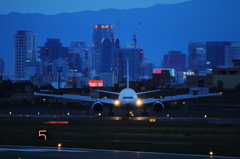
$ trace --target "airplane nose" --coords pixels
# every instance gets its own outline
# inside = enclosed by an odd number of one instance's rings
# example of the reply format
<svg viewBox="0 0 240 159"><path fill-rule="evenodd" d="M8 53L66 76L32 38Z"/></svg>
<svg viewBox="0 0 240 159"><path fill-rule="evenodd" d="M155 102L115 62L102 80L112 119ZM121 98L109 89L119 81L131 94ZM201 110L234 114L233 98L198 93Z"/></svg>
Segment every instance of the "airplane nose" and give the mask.
<svg viewBox="0 0 240 159"><path fill-rule="evenodd" d="M134 100L130 99L126 99L124 103L128 105L135 103L134 102Z"/></svg>

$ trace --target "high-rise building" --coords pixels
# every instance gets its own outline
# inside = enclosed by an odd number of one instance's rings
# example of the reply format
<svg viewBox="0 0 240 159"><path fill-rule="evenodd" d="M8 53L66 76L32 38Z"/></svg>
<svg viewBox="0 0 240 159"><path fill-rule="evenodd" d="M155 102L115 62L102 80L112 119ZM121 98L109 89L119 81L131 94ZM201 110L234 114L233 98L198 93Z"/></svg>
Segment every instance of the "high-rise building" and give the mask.
<svg viewBox="0 0 240 159"><path fill-rule="evenodd" d="M93 25L93 30L92 53L92 61L93 59L92 65L92 69L94 72L95 76L98 76L99 78L101 71L101 66L103 61L102 59L102 55L101 46L103 41L102 40L106 38L110 38L111 39L113 36L113 25L103 24L95 24L97 25ZM112 41L114 41L115 40L110 40Z"/></svg>
<svg viewBox="0 0 240 159"><path fill-rule="evenodd" d="M232 43L230 46L226 46L225 49L225 66L228 67L233 67L234 65L232 61L233 60L239 60L240 58L240 42L236 43Z"/></svg>
<svg viewBox="0 0 240 159"><path fill-rule="evenodd" d="M199 69L203 67L199 66L205 63L206 63L206 48L205 43L197 42L192 42L188 44L188 66L187 68L192 71L197 72L199 72Z"/></svg>
<svg viewBox="0 0 240 159"><path fill-rule="evenodd" d="M211 66L211 68L217 68L221 67L225 65L225 48L226 46L230 46L232 42L228 41L209 41L207 42L206 43L206 58L207 64L208 62Z"/></svg>
<svg viewBox="0 0 240 159"><path fill-rule="evenodd" d="M4 74L4 60L2 59L0 59L0 76L3 76Z"/></svg>
<svg viewBox="0 0 240 159"><path fill-rule="evenodd" d="M28 30L20 30L16 32L18 33L17 34L13 34L13 48L14 60L14 64L15 80L17 81L21 81L30 80L30 77L36 73L36 66L37 46L37 34L34 34L32 31Z"/></svg>
<svg viewBox="0 0 240 159"><path fill-rule="evenodd" d="M40 48L40 57L42 60L42 64L43 68L41 73L39 74L43 74L43 85L45 85L51 83L53 80L52 76L57 75L53 73L55 69L56 71L57 69L57 67L53 67L52 63L56 60L59 59L67 59L68 57L69 50L68 47L63 47L61 42L60 44L60 39L54 38L48 38L47 41L44 46Z"/></svg>
<svg viewBox="0 0 240 159"><path fill-rule="evenodd" d="M143 61L143 53L144 53L142 48L138 46L136 47L133 45L127 45L123 47L122 47L119 52L122 52L122 64L119 62L118 61L118 65L122 65L122 68L118 66L118 70L120 71L123 70L123 74L122 75L123 77L127 75L127 58L129 62L129 80L132 81L137 81L144 76L144 73L142 65Z"/></svg>
<svg viewBox="0 0 240 159"><path fill-rule="evenodd" d="M153 70L155 66L154 63L147 63L145 64L144 64L146 69L144 71L144 75L146 79L151 78L153 73Z"/></svg>
<svg viewBox="0 0 240 159"><path fill-rule="evenodd" d="M164 67L167 68L172 68L176 70L177 71L185 71L186 69L186 55L182 53L180 52L182 51L169 51L167 55L166 53L164 56Z"/></svg>
<svg viewBox="0 0 240 159"><path fill-rule="evenodd" d="M85 42L71 42L69 48L69 55L73 54L72 59L68 59L71 61L69 61L71 64L72 62L74 67L77 72L81 72L84 76L90 78L90 73L92 61L91 59L92 59L89 53L90 48L87 46Z"/></svg>
<svg viewBox="0 0 240 159"><path fill-rule="evenodd" d="M69 51L68 47L63 47L61 42L60 44L60 39L54 38L48 38L46 43L45 43L44 47L41 47L40 51L40 55L41 59L45 60L47 56L48 60L53 60L61 58L67 58L68 56ZM46 50L44 49L48 49L48 55L46 55Z"/></svg>
<svg viewBox="0 0 240 159"><path fill-rule="evenodd" d="M112 71L110 70L117 67L117 61L119 49L119 39L114 40L116 41L111 41L113 40L109 38L104 38L103 40L102 38L100 53L101 51L101 58L100 58L102 62L101 63L100 68L100 72L103 73L108 73Z"/></svg>

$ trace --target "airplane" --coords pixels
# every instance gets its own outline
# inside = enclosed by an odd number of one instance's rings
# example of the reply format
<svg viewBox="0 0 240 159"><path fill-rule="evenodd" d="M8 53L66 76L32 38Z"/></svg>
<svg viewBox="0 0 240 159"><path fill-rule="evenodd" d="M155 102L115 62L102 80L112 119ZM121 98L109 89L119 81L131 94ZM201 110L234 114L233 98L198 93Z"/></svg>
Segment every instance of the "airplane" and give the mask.
<svg viewBox="0 0 240 159"><path fill-rule="evenodd" d="M129 88L129 76L128 59L127 61L127 87L122 90L118 93L119 92L113 92L101 90L94 90L96 91L118 95L118 99L100 98L102 99L92 98L88 96L84 96L68 94L58 95L42 93L35 93L36 95L50 97L62 98L78 100L83 101L93 102L92 106L92 110L96 113L98 114L103 112L104 108L104 107L108 107L109 111L108 116L114 116L113 109L119 108L121 109L125 109L128 111L127 116L131 116L130 110L143 108L142 116L148 116L147 108L151 108L156 113L160 113L164 110L164 106L163 102L179 100L193 98L211 96L219 96L222 94L220 93L212 93L195 95L191 94L178 95L174 96L170 96L163 98L148 98L142 99L138 98L138 95L143 94L160 91L161 90L156 90L141 92L136 93L133 89Z"/></svg>

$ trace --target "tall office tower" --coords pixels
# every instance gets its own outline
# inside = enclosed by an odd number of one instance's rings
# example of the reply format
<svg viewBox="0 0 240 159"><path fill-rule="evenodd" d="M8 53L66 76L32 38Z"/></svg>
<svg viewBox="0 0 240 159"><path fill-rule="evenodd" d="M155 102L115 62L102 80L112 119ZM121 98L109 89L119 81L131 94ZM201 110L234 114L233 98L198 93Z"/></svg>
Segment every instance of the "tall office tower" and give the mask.
<svg viewBox="0 0 240 159"><path fill-rule="evenodd" d="M92 69L95 73L94 72L95 76L100 76L101 71L102 57L101 47L102 41L105 38L109 38L113 37L113 25L97 24L98 25L93 25L93 33L92 50L92 61L93 59L92 65Z"/></svg>
<svg viewBox="0 0 240 159"><path fill-rule="evenodd" d="M33 31L27 30L20 30L16 32L18 33L17 34L13 34L13 46L14 60L14 64L15 80L17 81L21 81L30 80L30 77L36 74L36 62L37 42L37 35L32 32Z"/></svg>
<svg viewBox="0 0 240 159"><path fill-rule="evenodd" d="M0 76L3 76L4 74L4 60L2 59L0 59Z"/></svg>
<svg viewBox="0 0 240 159"><path fill-rule="evenodd" d="M48 38L46 43L45 43L44 47L41 47L40 52L40 58L44 60L46 58L45 49L47 48L49 53L48 58L49 60L53 60L61 58L67 58L68 56L69 51L68 47L63 47L61 42L60 44L60 39L52 38Z"/></svg>
<svg viewBox="0 0 240 159"><path fill-rule="evenodd" d="M206 58L207 64L208 62L211 66L211 68L217 68L225 65L225 48L226 46L230 46L232 42L228 41L210 41L206 42Z"/></svg>
<svg viewBox="0 0 240 159"><path fill-rule="evenodd" d="M143 49L138 46L137 45L136 49L134 45L128 45L123 47L122 47L119 52L122 52L123 60L122 59L123 63L122 66L123 68L118 67L119 70L123 70L123 76L127 77L126 76L127 74L126 69L127 71L127 58L129 62L129 80L133 81L137 81L141 78L142 72L141 74L142 69L141 65L143 61Z"/></svg>
<svg viewBox="0 0 240 159"><path fill-rule="evenodd" d="M146 67L146 71L145 69L144 76L147 78L151 78L153 73L153 70L155 66L154 63L148 63L144 64Z"/></svg>
<svg viewBox="0 0 240 159"><path fill-rule="evenodd" d="M100 47L100 51L101 55L100 57L101 63L99 66L100 75L100 79L103 80L103 84L106 85L106 82L108 86L114 86L115 83L117 83L117 77L116 79L117 73L117 65L119 49L120 48L119 43L119 39L113 39L115 40L108 38L103 38ZM110 81L112 82L107 82L107 76L105 75L109 74L111 76L112 76ZM102 75L103 73L104 75ZM104 80L105 78L105 82Z"/></svg>
<svg viewBox="0 0 240 159"><path fill-rule="evenodd" d="M206 45L204 43L198 42L192 42L188 44L188 66L187 68L192 71L196 72L200 72L199 71L198 69L202 67L200 66L198 66L204 64L204 61L206 64Z"/></svg>
<svg viewBox="0 0 240 159"><path fill-rule="evenodd" d="M108 73L112 71L110 70L117 67L117 61L119 49L119 39L117 39L114 41L113 41L109 38L104 38L103 40L102 38L101 47L100 45L101 58L100 58L102 62L101 63L100 68L100 72L103 73Z"/></svg>
<svg viewBox="0 0 240 159"><path fill-rule="evenodd" d="M164 56L164 67L167 68L172 68L176 70L177 71L185 71L186 69L186 55L182 53L180 52L182 51L169 51L167 55L166 53Z"/></svg>
<svg viewBox="0 0 240 159"><path fill-rule="evenodd" d="M69 46L69 56L72 52L73 56L73 58L69 60L70 64L72 60L76 71L78 72L82 72L84 74L85 69L88 68L89 71L91 64L92 61L90 61L90 57L88 53L88 50L90 50L89 46L88 48L85 42L71 42ZM88 77L90 77L89 74Z"/></svg>
<svg viewBox="0 0 240 159"><path fill-rule="evenodd" d="M43 65L43 73L42 71L43 77L43 85L45 85L51 83L53 78L52 79L53 71L56 70L57 70L57 68L52 66L52 62L55 60L63 58L68 58L68 55L69 51L68 47L63 47L61 42L60 44L60 39L52 38L48 38L46 43L45 43L44 47L41 47L40 52L40 58L42 59Z"/></svg>
<svg viewBox="0 0 240 159"><path fill-rule="evenodd" d="M240 42L236 43L232 43L230 46L226 46L225 49L225 65L226 67L230 67L230 68L234 66L233 62L231 61L234 60L240 60Z"/></svg>

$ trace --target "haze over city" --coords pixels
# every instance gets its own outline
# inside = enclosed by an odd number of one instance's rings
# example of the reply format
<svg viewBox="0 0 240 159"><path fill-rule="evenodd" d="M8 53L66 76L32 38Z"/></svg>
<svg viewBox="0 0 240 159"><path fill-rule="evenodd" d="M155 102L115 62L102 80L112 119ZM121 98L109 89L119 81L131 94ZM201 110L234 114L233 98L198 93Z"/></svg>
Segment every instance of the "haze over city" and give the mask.
<svg viewBox="0 0 240 159"><path fill-rule="evenodd" d="M153 159L212 158L216 159L229 158L239 158L240 136L240 8L240 0L0 0L0 121L1 125L0 134L0 153L1 159L17 158L29 159L56 158L107 158L124 159L142 158Z"/></svg>
<svg viewBox="0 0 240 159"><path fill-rule="evenodd" d="M47 15L53 15L65 12L68 13L78 12L88 10L95 11L99 10L112 8L113 9L126 9L141 8L145 8L153 6L157 4L172 4L179 3L187 1L191 1L189 0L149 0L151 1L145 0L120 0L122 1L116 0L87 0L89 1L83 0L50 0L52 1L44 0L34 0L36 1L28 0L21 1L17 0L1 0L0 3L0 14L7 14L12 12L27 13L39 13Z"/></svg>
<svg viewBox="0 0 240 159"><path fill-rule="evenodd" d="M171 51L178 51L189 57L188 43L197 42L204 43L207 41L238 41L240 35L239 24L240 26L239 10L240 2L236 0L178 0L166 1L162 0L148 1L129 1L119 4L118 1L76 1L72 0L68 1L52 1L48 2L44 1L23 1L23 2L11 0L12 1L1 1L0 19L3 23L0 24L0 33L1 37L0 42L0 58L5 60L5 70L13 70L13 39L12 35L17 33L18 30L30 30L37 35L37 44L40 48L46 43L48 38L58 38L64 47L69 47L70 43L74 41L78 41L85 42L88 47L92 46L93 39L92 37L94 24L104 24L113 25L114 36L120 40L120 46L130 45L134 45L133 34L137 34L137 45L143 49L145 63L153 63L157 67L161 67L164 60L164 56Z"/></svg>

